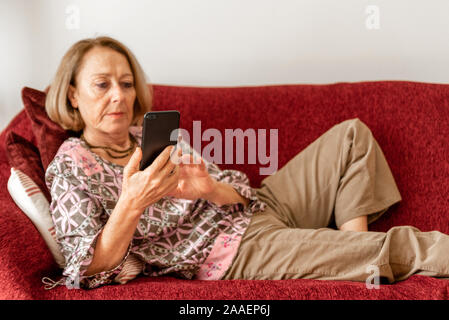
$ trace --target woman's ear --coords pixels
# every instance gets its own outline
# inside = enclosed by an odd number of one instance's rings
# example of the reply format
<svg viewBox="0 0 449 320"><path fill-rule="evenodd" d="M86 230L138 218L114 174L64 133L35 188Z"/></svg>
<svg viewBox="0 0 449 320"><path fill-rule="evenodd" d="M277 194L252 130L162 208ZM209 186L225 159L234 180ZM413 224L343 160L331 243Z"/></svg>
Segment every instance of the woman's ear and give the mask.
<svg viewBox="0 0 449 320"><path fill-rule="evenodd" d="M73 85L69 85L68 92L68 98L73 108L78 108L78 104L77 99L75 94L76 90L74 86Z"/></svg>

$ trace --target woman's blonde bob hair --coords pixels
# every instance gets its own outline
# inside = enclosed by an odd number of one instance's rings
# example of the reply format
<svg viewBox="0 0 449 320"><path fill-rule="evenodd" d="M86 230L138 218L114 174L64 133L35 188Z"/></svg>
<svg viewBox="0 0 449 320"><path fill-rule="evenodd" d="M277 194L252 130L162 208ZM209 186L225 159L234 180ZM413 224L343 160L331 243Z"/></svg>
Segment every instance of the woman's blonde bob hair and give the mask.
<svg viewBox="0 0 449 320"><path fill-rule="evenodd" d="M78 109L73 108L68 97L68 93L69 85L76 85L75 80L84 56L88 51L95 47L105 47L110 48L124 55L128 61L134 77L134 84L136 92L136 99L134 105L134 109L132 125L140 125L144 114L152 109L152 87L147 84L143 70L135 57L127 47L115 39L104 36L93 38L83 39L71 46L64 56L58 68L47 95L45 105L46 111L50 119L62 126L65 130L80 131L84 129L85 124Z"/></svg>

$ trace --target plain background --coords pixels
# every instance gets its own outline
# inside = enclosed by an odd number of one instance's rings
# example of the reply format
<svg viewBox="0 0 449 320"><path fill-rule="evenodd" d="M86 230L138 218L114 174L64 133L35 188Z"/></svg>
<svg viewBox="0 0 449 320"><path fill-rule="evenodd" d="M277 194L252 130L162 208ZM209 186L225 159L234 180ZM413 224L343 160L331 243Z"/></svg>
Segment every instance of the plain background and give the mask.
<svg viewBox="0 0 449 320"><path fill-rule="evenodd" d="M1 130L5 127L22 108L21 89L26 86L42 90L49 84L63 55L72 44L83 38L99 35L108 35L120 40L132 50L142 65L150 83L195 86L247 86L279 84L352 82L376 80L404 80L439 83L449 83L449 1L445 0L339 0L124 0L0 0L0 94Z"/></svg>

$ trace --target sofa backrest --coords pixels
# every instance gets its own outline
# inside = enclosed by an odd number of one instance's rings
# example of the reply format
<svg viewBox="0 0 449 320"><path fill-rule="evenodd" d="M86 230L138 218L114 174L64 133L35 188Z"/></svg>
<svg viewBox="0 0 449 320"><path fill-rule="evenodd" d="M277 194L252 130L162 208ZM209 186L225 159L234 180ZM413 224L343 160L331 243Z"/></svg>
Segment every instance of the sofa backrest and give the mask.
<svg viewBox="0 0 449 320"><path fill-rule="evenodd" d="M403 200L379 220L372 225L372 230L385 231L396 225L414 225L423 230L440 230L449 232L449 85L403 81L375 81L373 82L341 83L318 85L290 85L243 87L204 88L198 87L154 86L154 110L176 109L181 112L181 126L192 134L193 121L201 119L201 133L210 128L218 129L224 138L225 129L268 129L278 129L278 169L332 126L344 120L357 117L368 125L383 151L395 178ZM232 164L221 164L220 168L233 168L247 173L253 186L257 187L265 176L259 175L259 168L268 166L260 163L248 164L246 148L244 164L237 164L235 157ZM211 142L203 140L202 149Z"/></svg>
<svg viewBox="0 0 449 320"><path fill-rule="evenodd" d="M258 187L265 176L260 174L260 169L268 166L256 155L256 164L248 164L248 144L245 140L244 164L237 164L235 142L233 163L225 164L225 129L251 131L257 134L259 129L265 129L267 149L270 147L269 131L277 132L277 168L281 168L291 158L306 147L332 126L344 120L357 117L369 126L385 155L395 178L403 199L397 208L374 224L374 229L385 230L397 224L410 224L428 230L448 228L449 211L449 162L449 85L401 81L376 81L372 82L341 83L318 85L281 85L246 87L191 87L154 85L154 110L178 109L181 114L181 126L190 133L192 145L198 149L194 144L193 122L202 135L207 129L217 129L223 138L223 152L222 163L218 163L222 169L228 168L243 171L248 175L253 186ZM13 129L33 141L26 116L21 112L0 135L0 147L4 148L5 131ZM200 151L211 142L202 137ZM267 151L262 155L270 155Z"/></svg>

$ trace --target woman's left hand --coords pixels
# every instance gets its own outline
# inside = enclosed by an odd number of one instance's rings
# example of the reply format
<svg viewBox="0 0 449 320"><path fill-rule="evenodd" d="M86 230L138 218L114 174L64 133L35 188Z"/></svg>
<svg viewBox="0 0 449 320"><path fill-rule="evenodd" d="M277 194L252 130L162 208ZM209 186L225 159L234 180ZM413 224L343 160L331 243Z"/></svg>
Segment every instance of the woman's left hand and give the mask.
<svg viewBox="0 0 449 320"><path fill-rule="evenodd" d="M217 181L210 176L205 163L202 158L194 162L193 156L189 154L186 154L181 156L180 162L176 168L178 177L178 183L177 188L168 194L168 196L172 196L176 198L195 200L201 198L205 199L209 195L213 193L217 186Z"/></svg>

